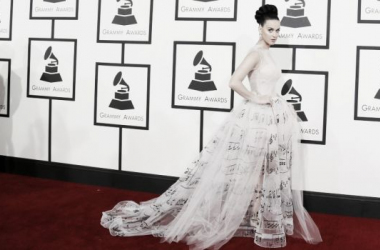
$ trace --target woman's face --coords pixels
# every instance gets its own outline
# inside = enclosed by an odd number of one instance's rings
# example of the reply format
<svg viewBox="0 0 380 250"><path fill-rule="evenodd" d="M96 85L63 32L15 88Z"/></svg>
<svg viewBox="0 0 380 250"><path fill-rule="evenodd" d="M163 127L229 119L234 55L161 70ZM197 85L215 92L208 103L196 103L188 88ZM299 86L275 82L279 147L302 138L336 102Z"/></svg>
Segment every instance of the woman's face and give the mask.
<svg viewBox="0 0 380 250"><path fill-rule="evenodd" d="M275 44L276 41L279 35L280 29L280 21L275 19L273 20L266 20L263 27L260 24L259 28L261 33L262 38L267 44L271 46L271 45Z"/></svg>

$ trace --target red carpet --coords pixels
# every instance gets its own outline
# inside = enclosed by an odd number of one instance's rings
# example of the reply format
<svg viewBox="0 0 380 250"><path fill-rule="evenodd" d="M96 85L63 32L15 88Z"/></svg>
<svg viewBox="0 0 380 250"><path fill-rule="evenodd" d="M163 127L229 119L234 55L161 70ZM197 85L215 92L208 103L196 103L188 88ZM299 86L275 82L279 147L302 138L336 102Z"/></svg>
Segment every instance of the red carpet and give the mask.
<svg viewBox="0 0 380 250"><path fill-rule="evenodd" d="M159 243L159 239L152 236L126 237L112 237L107 230L100 225L101 212L110 209L118 202L122 200L130 200L141 201L153 198L158 195L154 194L93 186L0 173L1 190L0 195L0 249L5 250L11 249L50 250L76 250L97 249L144 250L179 249L188 250L188 245L180 243ZM310 213L320 229L324 242L318 245L310 245L301 240L287 236L287 245L284 249L300 250L317 249L371 250L380 249L380 220L314 213ZM225 245L222 250L248 249L263 249L253 243L253 238L234 238Z"/></svg>

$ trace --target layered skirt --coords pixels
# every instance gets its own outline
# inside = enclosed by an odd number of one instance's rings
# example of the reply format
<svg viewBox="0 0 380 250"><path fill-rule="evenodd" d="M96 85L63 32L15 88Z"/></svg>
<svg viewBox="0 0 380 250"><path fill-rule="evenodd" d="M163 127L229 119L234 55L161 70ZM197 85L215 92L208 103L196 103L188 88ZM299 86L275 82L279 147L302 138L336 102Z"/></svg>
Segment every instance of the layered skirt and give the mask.
<svg viewBox="0 0 380 250"><path fill-rule="evenodd" d="M162 194L156 198L139 203L129 200L119 202L112 210L102 212L101 225L109 230L112 236L125 236L152 235L161 238L161 242L186 242L191 250L218 249L233 237L252 237L255 244L262 247L273 248L286 246L286 235L305 239L309 243L317 243L322 241L318 228L303 206L302 195L302 170L300 139L300 128L295 111L285 100L278 96L272 98L271 104L259 104L245 100L232 110L200 153L187 167L179 179Z"/></svg>

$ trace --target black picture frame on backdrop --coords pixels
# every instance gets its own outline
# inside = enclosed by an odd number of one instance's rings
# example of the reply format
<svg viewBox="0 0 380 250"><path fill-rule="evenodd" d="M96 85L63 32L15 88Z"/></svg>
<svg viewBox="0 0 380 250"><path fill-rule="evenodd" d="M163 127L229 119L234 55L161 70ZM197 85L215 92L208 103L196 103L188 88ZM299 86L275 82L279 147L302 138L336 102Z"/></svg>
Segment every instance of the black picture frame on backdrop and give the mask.
<svg viewBox="0 0 380 250"><path fill-rule="evenodd" d="M7 98L6 109L6 114L0 114L0 117L10 117L10 91L11 83L10 85L11 79L11 59L8 59L0 58L0 61L7 62L8 64L8 76L7 78L8 80L6 84L7 84L7 90L6 94Z"/></svg>
<svg viewBox="0 0 380 250"><path fill-rule="evenodd" d="M105 63L98 62L96 63L95 76L95 88L94 109L94 125L110 127L125 128L143 130L149 130L149 124L150 118L149 120L150 104L150 76L151 66L147 64L127 64L109 63ZM125 125L113 124L103 123L97 122L97 114L98 86L98 72L99 66L130 67L135 67L146 68L147 70L147 86L146 107L146 126L137 126Z"/></svg>
<svg viewBox="0 0 380 250"><path fill-rule="evenodd" d="M308 144L313 144L326 145L326 137L327 117L327 108L328 102L327 104L328 96L328 72L326 71L317 71L297 70L282 70L282 73L296 74L311 75L324 75L325 77L324 90L323 113L323 121L322 130L323 128L322 135L322 140L317 141L315 140L307 140L301 139L301 143Z"/></svg>
<svg viewBox="0 0 380 250"><path fill-rule="evenodd" d="M77 50L77 39L57 39L37 38L29 38L28 51L27 82L27 97L30 98L48 99L55 100L60 100L75 101L76 85L76 72ZM41 41L62 42L67 42L74 43L73 73L73 93L71 98L63 97L47 96L43 96L30 94L30 71L31 49L31 45L32 41Z"/></svg>
<svg viewBox="0 0 380 250"><path fill-rule="evenodd" d="M360 23L365 23L380 24L380 17L377 21L376 19L374 20L363 20L361 14L362 4L362 0L359 0L358 3L358 7L357 22ZM380 7L379 10L380 12Z"/></svg>
<svg viewBox="0 0 380 250"><path fill-rule="evenodd" d="M195 106L189 106L177 105L175 104L176 84L176 67L177 59L176 61L177 53L177 46L180 45L196 45L219 46L231 46L232 48L231 74L232 75L235 69L236 43L230 42L203 42L183 41L174 41L173 60L172 86L172 108L179 109L203 110L214 111L229 112L232 110L234 102L234 92L231 88L230 97L230 107L226 109L227 108L215 108Z"/></svg>
<svg viewBox="0 0 380 250"><path fill-rule="evenodd" d="M330 39L330 30L331 10L331 0L327 0L327 11L326 16L327 20L326 23L326 43L324 46L316 45L305 45L285 44L278 44L278 43L271 46L271 47L276 48L299 48L318 49L329 49ZM266 0L262 0L262 5L264 5L266 4Z"/></svg>
<svg viewBox="0 0 380 250"><path fill-rule="evenodd" d="M179 17L179 1L181 0L176 0L175 13L175 20L180 21L180 20L187 21L236 21L237 19L237 14L238 2L237 0L233 0L234 2L234 16L231 18L215 18L201 17L197 18L191 17Z"/></svg>
<svg viewBox="0 0 380 250"><path fill-rule="evenodd" d="M55 16L43 17L33 16L33 4L34 0L30 0L30 8L29 19L34 20L69 20L78 20L79 4L78 5L79 0L76 0L76 7L75 16L73 17L63 17Z"/></svg>
<svg viewBox="0 0 380 250"><path fill-rule="evenodd" d="M153 6L154 8L153 0L150 0L150 4L149 21L149 31L148 40L106 40L100 39L100 33L101 13L101 8L102 0L98 0L98 10L97 29L97 43L115 43L138 44L151 44L152 42L152 32Z"/></svg>
<svg viewBox="0 0 380 250"><path fill-rule="evenodd" d="M9 25L10 23L9 28L9 37L5 38L1 38L0 36L0 41L8 41L12 40L12 28L13 24L12 26L13 20L13 0L10 0L10 13L9 18L10 16Z"/></svg>
<svg viewBox="0 0 380 250"><path fill-rule="evenodd" d="M360 73L359 75L360 69L360 54L361 50L380 50L380 47L374 46L357 46L356 53L356 67L355 86L355 97L354 116L354 120L363 121L373 121L380 122L380 118L374 117L367 117L359 116L358 113L358 109L359 101L358 103L359 94L359 90L360 84L359 79Z"/></svg>

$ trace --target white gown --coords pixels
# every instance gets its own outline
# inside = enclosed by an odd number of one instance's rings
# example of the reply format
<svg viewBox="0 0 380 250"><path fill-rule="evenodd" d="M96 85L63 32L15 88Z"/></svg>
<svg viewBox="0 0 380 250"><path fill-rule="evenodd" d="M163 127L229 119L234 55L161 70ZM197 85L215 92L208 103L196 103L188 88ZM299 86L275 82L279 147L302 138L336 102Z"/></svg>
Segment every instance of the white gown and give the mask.
<svg viewBox="0 0 380 250"><path fill-rule="evenodd" d="M300 147L300 127L293 106L289 104L280 96L275 94L275 85L281 76L281 70L272 59L269 50L256 47L252 49L259 52L261 61L257 69L253 69L248 75L251 89L260 95L272 95L271 104L260 104L246 99L234 108L203 149L178 180L158 197L138 204L129 200L119 202L112 210L102 212L101 225L109 230L112 236L122 236L152 235L161 238L161 242L186 242L191 250L218 249L233 237L252 237L255 244L262 247L273 248L286 246L286 235L304 239L309 243L315 244L322 241L319 230L303 206L302 188L302 167Z"/></svg>

